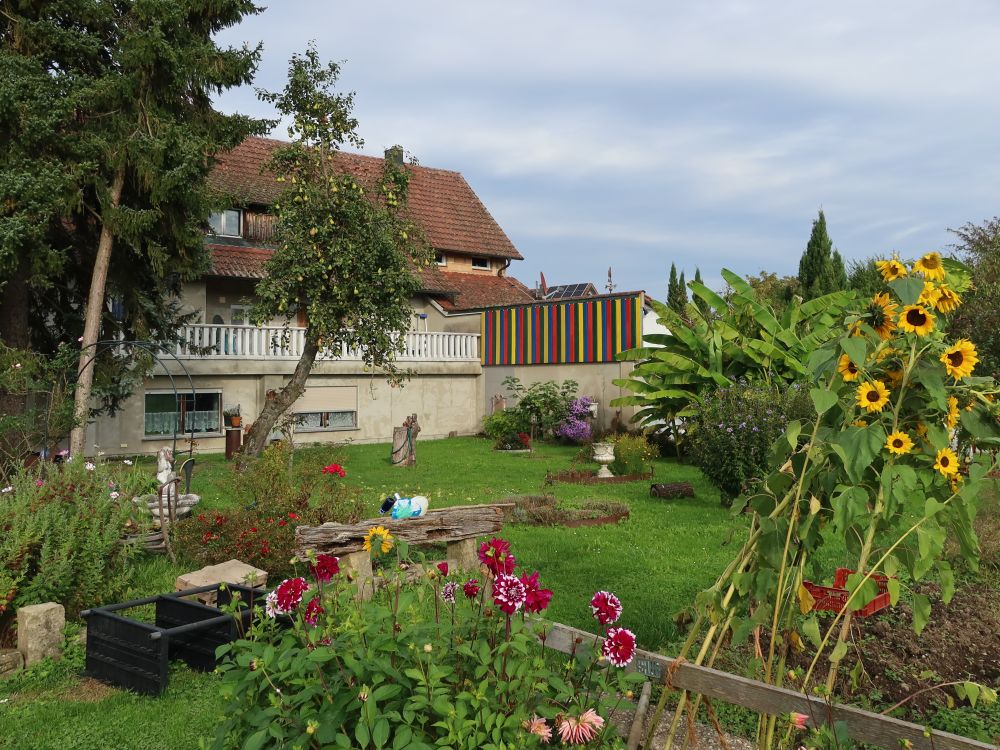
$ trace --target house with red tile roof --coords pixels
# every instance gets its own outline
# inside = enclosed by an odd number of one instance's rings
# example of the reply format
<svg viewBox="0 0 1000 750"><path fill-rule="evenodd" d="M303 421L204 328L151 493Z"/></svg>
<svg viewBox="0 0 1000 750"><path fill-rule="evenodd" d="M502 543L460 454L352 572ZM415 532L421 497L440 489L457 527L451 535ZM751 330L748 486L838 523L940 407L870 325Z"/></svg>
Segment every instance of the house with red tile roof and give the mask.
<svg viewBox="0 0 1000 750"><path fill-rule="evenodd" d="M435 252L435 263L417 270L421 291L413 300L413 323L397 361L413 373L403 388L392 388L374 373L363 368L358 351L326 351L315 364L302 397L293 406L296 441L386 441L408 414L418 413L424 437L477 433L486 401L480 352L481 309L532 302L532 291L508 273L512 264L523 257L460 173L407 163L410 174L409 213ZM90 427L89 445L111 446L116 452L153 453L179 435L179 447L192 436L202 451L222 451L227 433L225 413L239 409L243 426L253 421L269 394L281 387L292 373L304 343L304 320L290 326L277 319L264 326L251 326L248 315L255 288L273 251L274 218L268 210L284 187L264 167L281 140L251 138L219 157L209 181L231 206L209 217L206 245L212 262L204 277L185 285L181 301L199 320L184 327L161 367L115 416L102 418ZM336 167L364 181L381 174L382 158L339 152L335 157ZM384 156L402 162L402 148L389 149Z"/></svg>

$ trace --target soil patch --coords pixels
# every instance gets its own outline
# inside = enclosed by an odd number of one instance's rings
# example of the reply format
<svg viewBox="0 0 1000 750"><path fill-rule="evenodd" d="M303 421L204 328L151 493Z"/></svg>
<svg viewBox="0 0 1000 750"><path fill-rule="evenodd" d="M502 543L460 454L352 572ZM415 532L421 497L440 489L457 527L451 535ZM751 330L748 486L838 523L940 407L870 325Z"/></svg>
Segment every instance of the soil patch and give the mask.
<svg viewBox="0 0 1000 750"><path fill-rule="evenodd" d="M644 473L616 476L606 478L598 477L596 471L592 470L569 469L555 473L547 472L545 479L545 484L552 484L556 482L561 482L579 484L620 484L651 479L654 471Z"/></svg>
<svg viewBox="0 0 1000 750"><path fill-rule="evenodd" d="M514 502L515 506L510 520L514 523L537 525L561 525L569 527L589 526L616 523L629 518L630 509L626 503L610 501L589 501L579 508L560 508L555 497L547 495L506 498L506 502Z"/></svg>

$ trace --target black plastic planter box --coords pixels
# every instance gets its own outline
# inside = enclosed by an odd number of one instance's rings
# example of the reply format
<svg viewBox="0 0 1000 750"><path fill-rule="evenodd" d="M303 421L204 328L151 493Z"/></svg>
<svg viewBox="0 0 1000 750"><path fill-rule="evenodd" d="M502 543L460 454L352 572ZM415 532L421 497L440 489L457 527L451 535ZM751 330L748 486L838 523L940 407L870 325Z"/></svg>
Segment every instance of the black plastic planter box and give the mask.
<svg viewBox="0 0 1000 750"><path fill-rule="evenodd" d="M201 603L182 598L217 589L212 585L87 610L80 614L87 620L87 642L85 674L107 683L146 695L159 696L166 688L169 676L169 660L181 660L198 671L210 671L216 667L215 648L238 638L249 624L253 605L262 604L266 591L240 586L219 587L218 599L221 605L232 601L232 590L238 590L242 600L250 604L250 609L243 610L237 617ZM123 616L126 610L149 604L156 606L153 624Z"/></svg>

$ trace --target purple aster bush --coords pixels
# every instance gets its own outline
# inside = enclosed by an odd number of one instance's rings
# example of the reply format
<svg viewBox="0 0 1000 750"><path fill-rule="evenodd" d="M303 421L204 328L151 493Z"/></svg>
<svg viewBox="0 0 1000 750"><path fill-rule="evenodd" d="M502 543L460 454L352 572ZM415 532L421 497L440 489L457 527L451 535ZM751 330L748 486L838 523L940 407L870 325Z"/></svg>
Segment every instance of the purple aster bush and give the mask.
<svg viewBox="0 0 1000 750"><path fill-rule="evenodd" d="M573 399L570 403L566 418L552 430L555 436L574 443L582 443L589 442L593 436L592 428L589 419L591 415L590 410L591 405L595 403L592 399L586 396L582 396Z"/></svg>

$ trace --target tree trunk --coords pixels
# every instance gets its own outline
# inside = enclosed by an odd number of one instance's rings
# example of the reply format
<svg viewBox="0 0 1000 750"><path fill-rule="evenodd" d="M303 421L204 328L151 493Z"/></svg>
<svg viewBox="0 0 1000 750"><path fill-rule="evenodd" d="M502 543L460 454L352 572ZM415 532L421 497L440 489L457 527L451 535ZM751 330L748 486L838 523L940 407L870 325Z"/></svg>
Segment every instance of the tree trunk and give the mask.
<svg viewBox="0 0 1000 750"><path fill-rule="evenodd" d="M89 415L96 349L103 312L107 277L114 239L106 219L102 224L97 255L93 270L85 313L83 334L75 395L74 424L70 437L70 455L83 454ZM112 211L119 206L124 184L125 168L121 165L116 171L111 189L110 203L105 212Z"/></svg>
<svg viewBox="0 0 1000 750"><path fill-rule="evenodd" d="M319 347L317 337L307 330L303 350L291 379L275 397L266 401L264 407L245 436L242 452L243 456L257 456L265 449L267 437L273 429L278 420L301 395L305 388L305 384L317 355Z"/></svg>
<svg viewBox="0 0 1000 750"><path fill-rule="evenodd" d="M28 281L29 277L29 262L27 258L20 256L13 273L1 290L0 299L0 342L9 347L19 349L30 349ZM0 389L0 414L17 417L24 415L27 409L27 396L22 393L10 393ZM23 432L20 430L11 430L10 434L0 435L0 453L7 454L21 451L17 447L18 439L14 434Z"/></svg>

